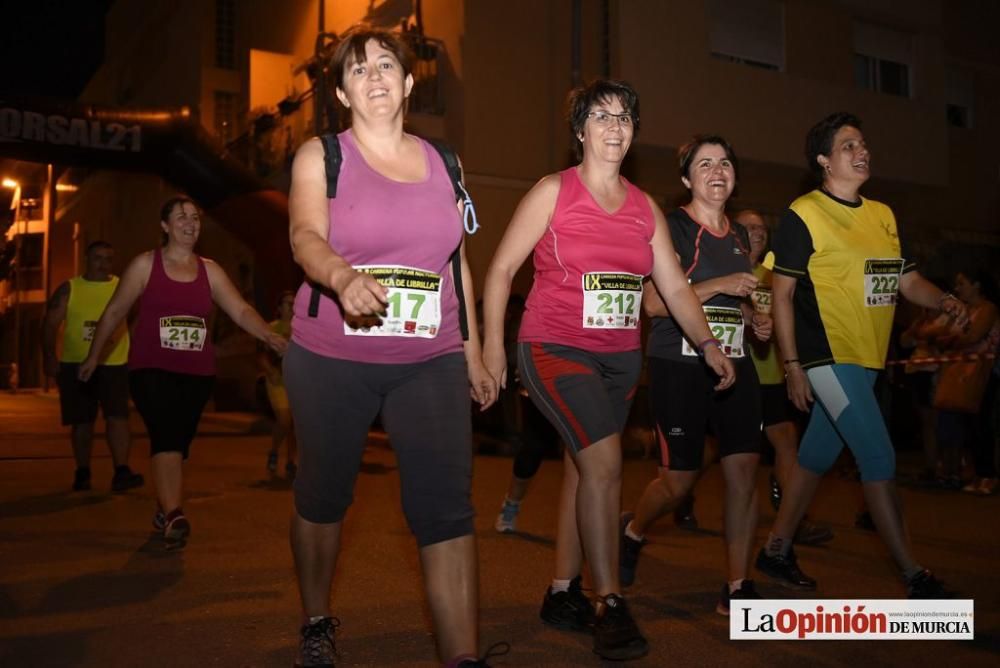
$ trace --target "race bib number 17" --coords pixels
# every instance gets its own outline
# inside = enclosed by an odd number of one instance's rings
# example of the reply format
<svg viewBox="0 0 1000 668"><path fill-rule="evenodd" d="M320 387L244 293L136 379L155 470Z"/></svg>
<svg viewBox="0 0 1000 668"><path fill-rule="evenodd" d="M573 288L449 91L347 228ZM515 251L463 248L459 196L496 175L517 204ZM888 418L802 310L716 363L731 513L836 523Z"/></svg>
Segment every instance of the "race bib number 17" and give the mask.
<svg viewBox="0 0 1000 668"><path fill-rule="evenodd" d="M900 275L903 267L903 260L899 258L891 258L889 259L869 259L865 260L864 276L865 306L870 307L896 306Z"/></svg>
<svg viewBox="0 0 1000 668"><path fill-rule="evenodd" d="M642 276L630 273L614 272L589 272L582 275L583 303L583 328L624 329L634 329L638 326L642 292Z"/></svg>
<svg viewBox="0 0 1000 668"><path fill-rule="evenodd" d="M344 334L354 336L393 336L427 338L435 338L440 328L441 318L441 275L415 268L400 266L355 266L356 270L372 275L378 283L388 289L386 312L381 317L359 321L344 321Z"/></svg>

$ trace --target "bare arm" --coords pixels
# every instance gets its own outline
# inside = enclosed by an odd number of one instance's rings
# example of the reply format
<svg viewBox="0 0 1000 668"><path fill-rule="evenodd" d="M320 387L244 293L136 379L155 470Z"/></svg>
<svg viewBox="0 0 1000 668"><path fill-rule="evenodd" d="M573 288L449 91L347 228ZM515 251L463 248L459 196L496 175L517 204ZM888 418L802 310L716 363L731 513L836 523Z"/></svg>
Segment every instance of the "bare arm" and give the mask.
<svg viewBox="0 0 1000 668"><path fill-rule="evenodd" d="M132 260L124 272L112 297L98 322L87 358L81 365L79 371L79 378L84 381L88 380L96 367L100 355L122 321L127 315L132 306L145 289L152 269L153 257L152 251L141 254Z"/></svg>
<svg viewBox="0 0 1000 668"><path fill-rule="evenodd" d="M900 276L900 291L906 299L920 306L937 309L953 317L958 327L964 327L968 319L967 309L963 303L949 294L942 291L932 283L924 278L916 271L910 271Z"/></svg>
<svg viewBox="0 0 1000 668"><path fill-rule="evenodd" d="M291 187L289 197L290 239L294 259L303 269L308 278L336 293L345 312L352 316L366 316L381 313L386 303L387 290L370 275L354 270L352 266L331 248L328 242L330 224L329 213L329 200L326 195L326 177L323 145L320 139L314 137L300 147L293 162Z"/></svg>
<svg viewBox="0 0 1000 668"><path fill-rule="evenodd" d="M772 293L773 297L772 312L775 334L785 370L788 395L790 400L802 411L808 411L813 398L806 374L798 360L798 352L795 340L794 307L793 300L797 279L775 272L772 281Z"/></svg>
<svg viewBox="0 0 1000 668"><path fill-rule="evenodd" d="M719 294L724 294L741 297L749 295L757 285L758 279L751 273L741 272L718 277L692 284L691 288L702 305ZM668 308L659 294L647 282L643 291L643 310L648 317L665 317L670 315ZM748 323L752 314L748 314L746 318Z"/></svg>
<svg viewBox="0 0 1000 668"><path fill-rule="evenodd" d="M65 321L70 290L70 282L64 282L55 290L47 302L42 331L42 340L43 362L45 373L50 377L55 377L58 372L58 360L56 356L56 343L60 326Z"/></svg>
<svg viewBox="0 0 1000 668"><path fill-rule="evenodd" d="M459 297L464 300L468 329L468 339L463 344L468 370L471 394L474 400L480 404L480 410L486 410L495 402L498 396L498 381L492 376L484 365L475 305L474 284L467 259L465 239L463 239L460 248L461 267L463 294Z"/></svg>
<svg viewBox="0 0 1000 668"><path fill-rule="evenodd" d="M688 283L677 259L662 211L655 202L646 195L654 214L655 230L651 244L653 249L654 260L652 280L667 308L689 339L697 343L713 339L705 318L701 303ZM715 389L725 389L735 381L735 372L731 361L723 355L720 349L714 345L709 345L704 349L705 361L720 377L720 382Z"/></svg>
<svg viewBox="0 0 1000 668"><path fill-rule="evenodd" d="M504 348L504 317L510 293L510 287L514 276L545 232L549 224L558 194L560 181L558 175L549 175L537 183L520 202L494 255L487 273L484 288L484 361L488 370L502 387L506 387L507 369L507 360Z"/></svg>
<svg viewBox="0 0 1000 668"><path fill-rule="evenodd" d="M213 301L241 328L259 340L267 344L277 352L283 353L287 346L287 341L278 334L274 332L252 306L245 301L221 267L214 261L205 259L204 263L207 270Z"/></svg>

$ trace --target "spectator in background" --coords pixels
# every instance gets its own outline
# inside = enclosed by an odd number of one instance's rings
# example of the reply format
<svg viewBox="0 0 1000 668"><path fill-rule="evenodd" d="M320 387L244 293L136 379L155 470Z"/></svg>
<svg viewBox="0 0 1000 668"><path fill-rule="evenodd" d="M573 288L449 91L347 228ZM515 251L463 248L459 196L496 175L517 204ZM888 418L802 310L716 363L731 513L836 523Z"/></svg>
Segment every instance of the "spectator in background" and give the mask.
<svg viewBox="0 0 1000 668"><path fill-rule="evenodd" d="M266 346L260 346L258 357L258 364L264 377L267 396L275 418L272 433L272 447L268 454L266 467L269 472L276 473L278 464L280 445L287 440L287 449L285 471L288 479L293 480L297 472L297 448L292 417L282 372L280 356ZM277 308L277 318L269 323L271 331L289 341L292 333L291 325L295 295L293 291L284 291L280 296Z"/></svg>
<svg viewBox="0 0 1000 668"><path fill-rule="evenodd" d="M962 449L969 446L974 455L975 477L962 491L990 496L997 491L997 474L995 464L995 445L990 410L996 395L997 378L991 373L995 362L986 356L996 352L1000 338L1000 319L998 315L996 285L991 275L984 270L958 272L954 281L954 291L969 307L969 321L966 326L950 325L948 331L937 338L937 342L945 356L961 356L967 358L943 363L936 401L939 408L938 441L945 456L946 474L959 485Z"/></svg>

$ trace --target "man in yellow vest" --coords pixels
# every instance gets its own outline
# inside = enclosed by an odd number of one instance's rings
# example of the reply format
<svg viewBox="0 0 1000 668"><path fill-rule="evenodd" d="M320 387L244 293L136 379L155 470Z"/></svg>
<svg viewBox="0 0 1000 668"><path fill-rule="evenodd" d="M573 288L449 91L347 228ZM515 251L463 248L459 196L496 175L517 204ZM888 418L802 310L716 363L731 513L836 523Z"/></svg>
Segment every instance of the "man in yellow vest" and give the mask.
<svg viewBox="0 0 1000 668"><path fill-rule="evenodd" d="M111 274L114 255L113 247L106 241L95 241L88 245L86 252L86 265L84 274L61 284L49 299L44 320L42 343L46 376L55 377L59 388L62 424L71 426L71 436L76 468L73 491L91 490L90 464L94 427L99 405L104 414L107 439L115 469L112 481L112 491L119 492L140 486L144 483L143 476L132 471L127 464L130 443L128 421L128 379L127 366L129 339L127 327L123 324L108 343L97 369L89 381L84 383L77 380L77 367L88 355L97 322L116 289L119 278ZM57 358L56 343L60 326L64 323L62 355Z"/></svg>

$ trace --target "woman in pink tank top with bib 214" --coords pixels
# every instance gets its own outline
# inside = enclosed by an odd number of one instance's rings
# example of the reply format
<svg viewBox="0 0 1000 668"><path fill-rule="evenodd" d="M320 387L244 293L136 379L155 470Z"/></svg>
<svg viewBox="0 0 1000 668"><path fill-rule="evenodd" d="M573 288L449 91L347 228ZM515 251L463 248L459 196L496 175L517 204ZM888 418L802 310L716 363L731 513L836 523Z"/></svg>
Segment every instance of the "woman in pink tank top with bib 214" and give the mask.
<svg viewBox="0 0 1000 668"><path fill-rule="evenodd" d="M200 213L193 200L179 195L166 201L161 209L162 247L135 257L124 273L115 292L98 323L89 356L81 365L79 373L83 381L93 373L97 360L95 355L135 303L139 303L128 364L130 388L133 400L145 424L151 443L151 466L159 505L152 522L163 533L168 549L183 547L192 528L183 511L183 468L203 410L211 392L215 375L215 359L207 322L216 303L237 325L283 355L287 344L243 298L218 264L193 252L200 234Z"/></svg>

